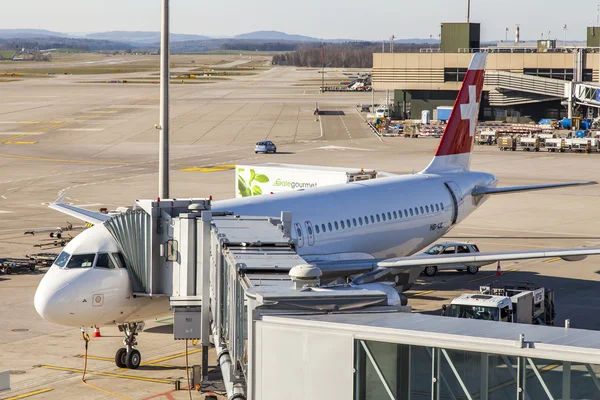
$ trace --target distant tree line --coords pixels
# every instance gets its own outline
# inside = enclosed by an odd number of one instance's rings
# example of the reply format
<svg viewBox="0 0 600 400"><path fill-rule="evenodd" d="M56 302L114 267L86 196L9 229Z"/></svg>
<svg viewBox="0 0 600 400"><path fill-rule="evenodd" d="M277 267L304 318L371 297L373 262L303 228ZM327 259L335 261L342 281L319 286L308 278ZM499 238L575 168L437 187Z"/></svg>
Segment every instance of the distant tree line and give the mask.
<svg viewBox="0 0 600 400"><path fill-rule="evenodd" d="M343 68L372 68L373 54L382 50L382 45L371 42L348 42L346 43L325 43L324 58L324 63L326 67ZM280 64L284 63L291 66L308 67L322 67L322 49L320 43L311 43L309 44L300 44L295 51L288 53L275 55L272 60L274 64ZM429 45L409 43L396 43L394 46L394 52L414 52ZM385 42L385 52L389 52L389 42Z"/></svg>
<svg viewBox="0 0 600 400"><path fill-rule="evenodd" d="M233 50L256 51L293 51L297 49L298 44L294 42L285 41L271 42L255 42L237 41L232 42L226 42L221 45L221 50Z"/></svg>

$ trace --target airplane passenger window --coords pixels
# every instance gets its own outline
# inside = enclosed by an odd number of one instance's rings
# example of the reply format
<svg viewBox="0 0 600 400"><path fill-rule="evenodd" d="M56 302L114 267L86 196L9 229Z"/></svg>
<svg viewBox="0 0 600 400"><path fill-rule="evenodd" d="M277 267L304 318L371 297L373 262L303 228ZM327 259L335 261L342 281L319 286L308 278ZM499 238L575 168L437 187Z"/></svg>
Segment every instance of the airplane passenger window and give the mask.
<svg viewBox="0 0 600 400"><path fill-rule="evenodd" d="M409 209L410 213L410 216L413 216L413 209L411 208Z"/></svg>
<svg viewBox="0 0 600 400"><path fill-rule="evenodd" d="M345 229L345 225L343 220L339 221L341 222L341 228L344 229Z"/></svg>
<svg viewBox="0 0 600 400"><path fill-rule="evenodd" d="M386 217L385 213L382 213L382 217L383 221L386 221Z"/></svg>
<svg viewBox="0 0 600 400"><path fill-rule="evenodd" d="M415 207L414 209L415 215L419 215L419 212L418 207Z"/></svg>
<svg viewBox="0 0 600 400"><path fill-rule="evenodd" d="M317 223L315 226L315 230L318 235L320 232L319 226Z"/></svg>
<svg viewBox="0 0 600 400"><path fill-rule="evenodd" d="M408 213L407 209L404 209L404 217L407 218L408 218Z"/></svg>
<svg viewBox="0 0 600 400"><path fill-rule="evenodd" d="M313 232L310 224L307 225L307 230L309 235L313 235Z"/></svg>
<svg viewBox="0 0 600 400"><path fill-rule="evenodd" d="M421 214L424 214L424 210L422 206L420 206L420 210Z"/></svg>
<svg viewBox="0 0 600 400"><path fill-rule="evenodd" d="M443 203L440 203L440 206L442 210L444 210L444 206Z"/></svg>
<svg viewBox="0 0 600 400"><path fill-rule="evenodd" d="M77 268L91 268L93 264L96 254L82 254L80 255L73 255L66 267L72 269Z"/></svg>
<svg viewBox="0 0 600 400"><path fill-rule="evenodd" d="M381 222L380 215L378 214L376 214L376 218L377 222Z"/></svg>
<svg viewBox="0 0 600 400"><path fill-rule="evenodd" d="M347 219L346 222L348 228L352 227L351 226L350 219Z"/></svg>
<svg viewBox="0 0 600 400"><path fill-rule="evenodd" d="M375 223L374 217L372 214L370 217L371 223Z"/></svg>
<svg viewBox="0 0 600 400"><path fill-rule="evenodd" d="M298 238L300 238L302 237L302 231L300 227L297 227L297 233L296 231Z"/></svg>
<svg viewBox="0 0 600 400"><path fill-rule="evenodd" d="M95 268L116 269L115 265L112 260L107 253L101 253L103 254L98 254L98 257L96 261Z"/></svg>
<svg viewBox="0 0 600 400"><path fill-rule="evenodd" d="M59 267L64 267L67 263L68 259L69 261L70 254L64 251L59 254L54 263L56 265Z"/></svg>
<svg viewBox="0 0 600 400"><path fill-rule="evenodd" d="M362 217L359 217L358 222L359 220L359 225L362 226L363 224Z"/></svg>
<svg viewBox="0 0 600 400"><path fill-rule="evenodd" d="M437 204L435 205L436 211L439 211L439 205Z"/></svg>
<svg viewBox="0 0 600 400"><path fill-rule="evenodd" d="M328 223L328 228L330 232L333 231L333 228L331 223Z"/></svg>
<svg viewBox="0 0 600 400"><path fill-rule="evenodd" d="M357 226L357 222L356 218L353 218L353 226L357 227L355 226Z"/></svg>
<svg viewBox="0 0 600 400"><path fill-rule="evenodd" d="M396 219L397 219L397 212L395 211L393 211L393 218Z"/></svg>
<svg viewBox="0 0 600 400"><path fill-rule="evenodd" d="M425 207L426 213L429 213L429 206L426 205Z"/></svg>
<svg viewBox="0 0 600 400"><path fill-rule="evenodd" d="M430 208L431 212L434 212L434 206L432 205L430 205Z"/></svg>
<svg viewBox="0 0 600 400"><path fill-rule="evenodd" d="M393 219L392 218L392 216L390 212L387 212L388 221L389 220Z"/></svg>
<svg viewBox="0 0 600 400"><path fill-rule="evenodd" d="M339 230L339 226L337 221L335 221L334 224L336 230Z"/></svg>

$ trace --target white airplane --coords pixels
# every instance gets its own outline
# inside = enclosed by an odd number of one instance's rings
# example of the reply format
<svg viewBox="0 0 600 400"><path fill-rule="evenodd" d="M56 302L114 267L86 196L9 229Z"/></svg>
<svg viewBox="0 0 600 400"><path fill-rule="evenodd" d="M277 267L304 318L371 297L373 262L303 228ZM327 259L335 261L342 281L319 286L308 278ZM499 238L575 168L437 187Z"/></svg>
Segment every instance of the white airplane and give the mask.
<svg viewBox="0 0 600 400"><path fill-rule="evenodd" d="M583 259L588 255L600 254L600 249L562 249L550 251L523 251L430 257L411 256L442 237L484 203L488 196L534 190L592 184L597 182L580 182L497 188L497 177L487 173L469 171L483 85L486 54L479 53L474 55L435 156L427 168L419 173L297 191L213 202L212 211L231 211L240 215L270 216L278 217L282 211L292 211L294 237L299 255L322 268L325 276L338 276L346 270L346 275L355 277L353 283L360 284L384 279L394 281L399 292L409 288L425 266L459 263L479 266L502 260L518 260L535 258L558 257L571 261ZM169 313L169 299L134 296L124 257L115 240L102 223L112 217L56 201L51 207L95 225L75 237L64 249L42 280L35 295L35 308L44 319L57 324L80 327L116 325L125 333L124 347L116 351L115 362L120 367L137 368L141 360L140 352L135 349L137 332L143 328L143 321Z"/></svg>

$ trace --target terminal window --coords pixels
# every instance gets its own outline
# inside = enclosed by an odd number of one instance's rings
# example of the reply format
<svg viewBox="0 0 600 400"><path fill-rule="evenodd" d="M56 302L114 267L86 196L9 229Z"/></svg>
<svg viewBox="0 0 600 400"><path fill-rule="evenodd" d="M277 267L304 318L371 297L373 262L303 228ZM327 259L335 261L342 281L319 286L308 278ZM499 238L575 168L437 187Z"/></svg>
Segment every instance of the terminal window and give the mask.
<svg viewBox="0 0 600 400"><path fill-rule="evenodd" d="M461 82L463 81L467 71L467 68L444 68L444 82Z"/></svg>

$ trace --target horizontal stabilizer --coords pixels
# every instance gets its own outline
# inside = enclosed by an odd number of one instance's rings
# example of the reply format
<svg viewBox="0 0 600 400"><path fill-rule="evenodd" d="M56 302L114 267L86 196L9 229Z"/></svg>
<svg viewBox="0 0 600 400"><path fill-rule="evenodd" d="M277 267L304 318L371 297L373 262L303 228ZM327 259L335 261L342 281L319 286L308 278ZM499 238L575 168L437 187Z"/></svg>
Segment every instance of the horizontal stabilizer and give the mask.
<svg viewBox="0 0 600 400"><path fill-rule="evenodd" d="M472 196L494 195L499 194L506 194L519 192L541 190L574 186L593 185L598 183L594 181L585 181L583 182L575 182L555 184L530 185L522 186L517 186L497 188L490 188L479 186L474 188L472 192Z"/></svg>

